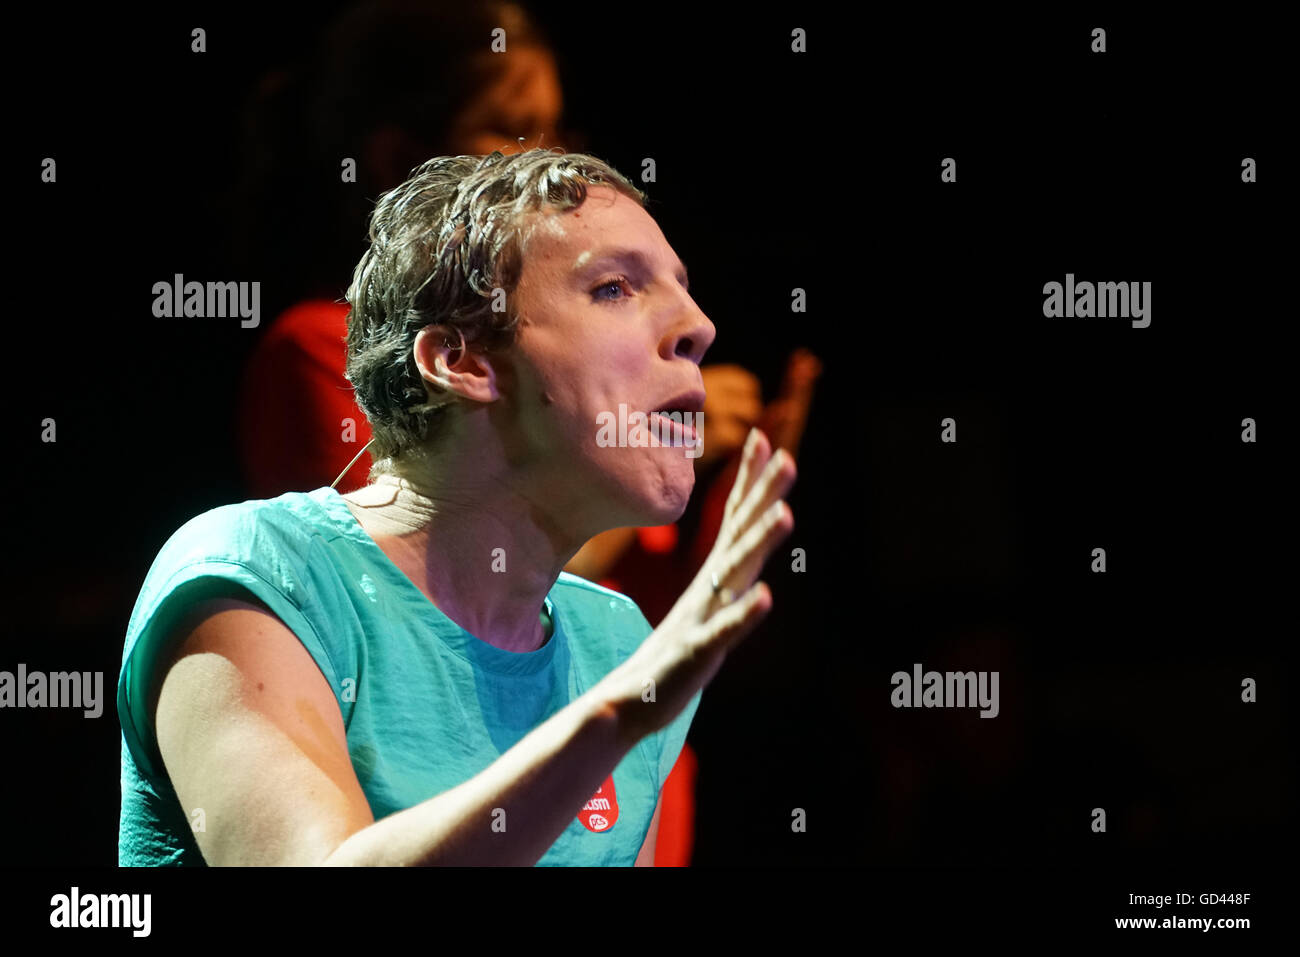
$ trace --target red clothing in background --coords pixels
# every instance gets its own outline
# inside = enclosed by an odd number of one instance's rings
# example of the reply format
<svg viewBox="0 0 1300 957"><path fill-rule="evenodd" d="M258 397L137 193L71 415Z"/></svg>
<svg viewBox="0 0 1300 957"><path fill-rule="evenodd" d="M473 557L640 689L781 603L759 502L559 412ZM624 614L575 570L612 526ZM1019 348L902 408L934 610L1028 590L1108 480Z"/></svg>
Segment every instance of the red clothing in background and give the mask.
<svg viewBox="0 0 1300 957"><path fill-rule="evenodd" d="M240 405L239 440L246 482L252 498L271 498L287 491L309 491L330 484L372 437L368 421L356 404L351 384L344 378L348 304L314 299L291 307L273 322L255 348L246 369ZM372 459L367 451L337 486L341 494L365 485ZM354 435L344 436L348 418L354 423Z"/></svg>

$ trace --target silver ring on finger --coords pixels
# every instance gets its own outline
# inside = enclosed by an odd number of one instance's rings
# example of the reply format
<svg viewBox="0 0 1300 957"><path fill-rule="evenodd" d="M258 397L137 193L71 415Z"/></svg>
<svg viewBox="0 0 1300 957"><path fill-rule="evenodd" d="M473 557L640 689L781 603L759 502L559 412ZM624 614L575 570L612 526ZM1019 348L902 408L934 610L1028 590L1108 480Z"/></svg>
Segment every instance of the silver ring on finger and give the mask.
<svg viewBox="0 0 1300 957"><path fill-rule="evenodd" d="M721 586L716 570L711 573L711 582L713 591L723 605L731 604L735 597L734 591L730 588Z"/></svg>

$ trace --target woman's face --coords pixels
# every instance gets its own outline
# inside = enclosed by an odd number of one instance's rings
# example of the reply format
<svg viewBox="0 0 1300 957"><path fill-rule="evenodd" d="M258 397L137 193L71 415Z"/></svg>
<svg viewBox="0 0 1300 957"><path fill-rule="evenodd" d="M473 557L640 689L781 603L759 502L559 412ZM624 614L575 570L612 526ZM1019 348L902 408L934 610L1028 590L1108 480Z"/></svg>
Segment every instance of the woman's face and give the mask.
<svg viewBox="0 0 1300 957"><path fill-rule="evenodd" d="M491 66L490 78L479 92L465 105L452 123L448 136L451 152L485 156L497 149L507 153L520 151L519 137L525 137L525 146L548 148L558 145L575 146L557 143L559 124L563 108L563 97L555 59L548 49L535 45L511 46L505 54L484 54Z"/></svg>
<svg viewBox="0 0 1300 957"><path fill-rule="evenodd" d="M715 328L687 291L685 269L652 217L639 204L611 187L593 186L582 206L569 211L547 210L537 214L536 225L525 251L514 303L520 315L517 339L511 351L511 419L518 429L511 443L542 481L549 501L563 506L584 528L663 524L680 518L693 487L696 449L691 433L678 431L669 438L676 445L610 445L608 423L640 413L677 409L698 413L705 397L699 363L715 336Z"/></svg>

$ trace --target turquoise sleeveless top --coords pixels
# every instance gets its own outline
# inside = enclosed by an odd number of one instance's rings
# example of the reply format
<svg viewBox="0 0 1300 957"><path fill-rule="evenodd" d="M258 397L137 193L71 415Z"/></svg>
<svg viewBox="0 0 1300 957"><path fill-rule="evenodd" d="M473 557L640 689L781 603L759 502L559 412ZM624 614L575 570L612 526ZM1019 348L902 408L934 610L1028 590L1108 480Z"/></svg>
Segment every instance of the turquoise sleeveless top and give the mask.
<svg viewBox="0 0 1300 957"><path fill-rule="evenodd" d="M514 653L496 648L470 634L441 613L362 528L335 489L323 488L214 508L186 522L166 542L150 568L128 624L117 690L117 710L122 729L119 865L205 865L186 811L170 783L145 711L145 698L162 642L188 607L205 598L253 593L298 637L335 693L343 720L351 762L376 820L425 801L475 776L541 723L588 690L637 648L653 629L629 597L563 573L545 600L552 635L536 652ZM668 727L636 744L539 861L540 865L632 865L645 838L662 785L677 759L701 697L699 693Z"/></svg>

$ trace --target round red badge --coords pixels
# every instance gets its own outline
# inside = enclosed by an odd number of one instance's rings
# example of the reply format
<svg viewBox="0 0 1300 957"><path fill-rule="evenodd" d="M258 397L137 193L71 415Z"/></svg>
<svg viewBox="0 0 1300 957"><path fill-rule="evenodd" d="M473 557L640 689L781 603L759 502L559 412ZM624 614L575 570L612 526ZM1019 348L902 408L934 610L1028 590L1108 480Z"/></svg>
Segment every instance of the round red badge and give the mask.
<svg viewBox="0 0 1300 957"><path fill-rule="evenodd" d="M594 832L602 832L610 830L617 820L619 812L613 779L611 774L583 807L577 817L585 827Z"/></svg>

